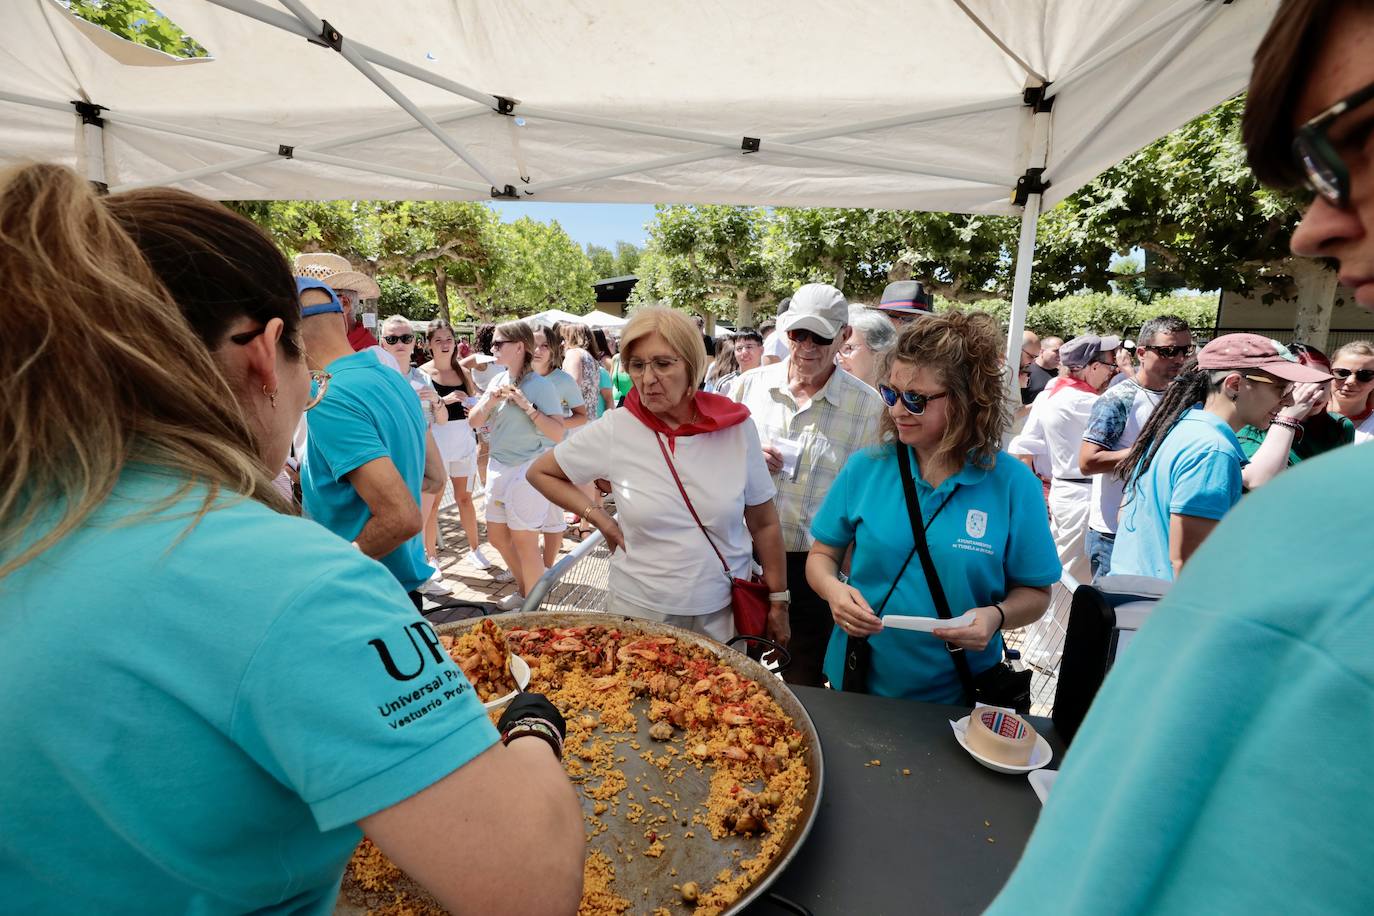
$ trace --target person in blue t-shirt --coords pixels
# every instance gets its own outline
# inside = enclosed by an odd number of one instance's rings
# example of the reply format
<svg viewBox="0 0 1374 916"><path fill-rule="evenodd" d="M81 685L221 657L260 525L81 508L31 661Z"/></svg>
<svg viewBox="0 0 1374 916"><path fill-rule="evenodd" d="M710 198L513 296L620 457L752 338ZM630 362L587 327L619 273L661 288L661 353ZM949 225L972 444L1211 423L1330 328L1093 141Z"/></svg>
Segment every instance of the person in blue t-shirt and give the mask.
<svg viewBox="0 0 1374 916"><path fill-rule="evenodd" d="M993 916L1095 916L1099 914L1358 914L1374 912L1374 883L1369 880L1370 837L1374 814L1368 763L1374 748L1374 563L1374 451L1343 447L1285 472L1242 501L1205 542L1110 672L1069 752L1019 865L987 912ZM1335 259L1361 305L1374 309L1374 147L1369 143L1370 101L1374 96L1374 7L1366 4L1283 3L1254 56L1255 69L1243 129L1251 163L1264 182L1289 188L1306 178L1314 199L1291 238L1295 255ZM1332 570L1333 549L1354 560ZM1300 126L1305 136L1296 155L1293 136Z"/></svg>
<svg viewBox="0 0 1374 916"><path fill-rule="evenodd" d="M511 320L496 327L491 351L505 371L492 380L480 401L469 414L469 423L476 429L489 426L490 453L486 490L486 520L489 540L503 558L516 581L517 591L498 602L505 610L518 610L545 568L539 542L540 533L546 525L552 504L526 481L526 471L532 461L564 437L563 401L553 383L534 370L535 339L529 323Z"/></svg>
<svg viewBox="0 0 1374 916"><path fill-rule="evenodd" d="M1001 336L996 320L985 313L946 312L907 325L884 361L879 391L889 408L883 416L883 443L855 453L841 469L811 526L815 541L806 564L807 581L829 605L837 626L826 652L824 670L833 687L841 687L847 638L867 635L872 648L869 693L953 704L965 696L946 642L965 652L974 677L1003 660L1002 630L1027 626L1043 616L1061 569L1044 508L1040 483L1026 466L999 449L1008 417L1002 409ZM883 627L881 615L939 617L920 563L913 551L913 537L901 481L897 448L908 450L931 555L953 617L972 610L977 617L966 626L936 628L933 634ZM848 584L837 578L840 565L851 545L854 551Z"/></svg>
<svg viewBox="0 0 1374 916"><path fill-rule="evenodd" d="M302 335L309 360L330 374L329 392L307 416L308 438L300 476L305 514L383 564L394 574L418 609L422 606L419 589L435 572L426 562L422 537L421 492L426 458L426 424L420 402L403 376L383 365L370 351L354 352L341 321L342 310L333 291L320 281L300 277L303 310Z"/></svg>
<svg viewBox="0 0 1374 916"><path fill-rule="evenodd" d="M0 428L8 430L0 498L0 688L5 777L0 784L0 878L7 912L56 914L332 914L346 862L364 834L453 912L572 912L580 900L585 840L578 802L557 758L560 715L545 698L517 699L503 719L504 743L469 684L387 569L309 519L298 518L272 483L303 411L330 397L325 372L314 395L300 339L301 309L290 269L272 241L255 225L213 201L166 188L97 197L86 180L65 167L34 164L0 181L0 266L9 303L25 316L23 345L0 348L0 368L13 383L0 405ZM15 371L21 360L66 367L62 373ZM527 740L543 720L550 740ZM82 335L44 333L42 329L79 327Z"/></svg>
<svg viewBox="0 0 1374 916"><path fill-rule="evenodd" d="M1235 433L1247 424L1265 430L1281 409L1292 404L1294 383L1325 381L1331 376L1318 368L1302 365L1282 344L1255 334L1228 334L1210 341L1172 382L1120 466L1126 483L1112 560L1112 573L1172 580L1217 523L1240 499L1243 487L1242 467L1248 461Z"/></svg>

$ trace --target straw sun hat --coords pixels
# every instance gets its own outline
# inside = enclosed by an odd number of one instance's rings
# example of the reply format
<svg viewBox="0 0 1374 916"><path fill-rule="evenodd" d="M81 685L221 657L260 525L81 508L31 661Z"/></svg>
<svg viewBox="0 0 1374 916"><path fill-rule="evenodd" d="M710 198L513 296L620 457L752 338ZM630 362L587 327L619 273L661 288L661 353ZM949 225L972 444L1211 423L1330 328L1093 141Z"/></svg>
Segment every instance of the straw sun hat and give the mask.
<svg viewBox="0 0 1374 916"><path fill-rule="evenodd" d="M309 277L323 281L335 290L347 290L355 292L360 299L377 299L380 295L380 289L376 281L362 273L355 270L347 259L339 255L328 253L305 253L296 256L293 265L293 275L301 277Z"/></svg>

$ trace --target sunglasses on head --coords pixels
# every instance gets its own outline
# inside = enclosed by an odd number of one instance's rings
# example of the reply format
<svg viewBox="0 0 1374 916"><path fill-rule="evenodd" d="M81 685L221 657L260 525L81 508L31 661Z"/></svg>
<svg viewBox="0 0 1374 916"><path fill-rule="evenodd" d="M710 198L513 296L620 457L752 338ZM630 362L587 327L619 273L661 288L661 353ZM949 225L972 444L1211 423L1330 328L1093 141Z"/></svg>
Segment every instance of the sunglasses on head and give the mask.
<svg viewBox="0 0 1374 916"><path fill-rule="evenodd" d="M1293 145L1293 153L1304 174L1308 187L1338 210L1349 207L1350 189L1349 168L1329 138L1329 131L1335 121L1348 112L1374 99L1374 82L1347 96L1304 124L1297 130Z"/></svg>
<svg viewBox="0 0 1374 916"><path fill-rule="evenodd" d="M1194 347L1190 345L1166 346L1142 345L1138 349L1153 352L1164 358L1176 358L1182 356L1190 356L1194 351Z"/></svg>
<svg viewBox="0 0 1374 916"><path fill-rule="evenodd" d="M788 338L795 343L804 343L809 341L820 347L830 346L833 342L834 338L830 337L825 337L805 329L791 329L786 332Z"/></svg>
<svg viewBox="0 0 1374 916"><path fill-rule="evenodd" d="M402 334L400 335L385 335L382 340L389 345L394 345L404 343L410 343L415 339L413 334Z"/></svg>
<svg viewBox="0 0 1374 916"><path fill-rule="evenodd" d="M947 392L929 395L908 391L898 391L886 385L878 385L878 392L888 407L894 407L900 399L905 410L914 415L922 415L929 401L939 399L947 396Z"/></svg>
<svg viewBox="0 0 1374 916"><path fill-rule="evenodd" d="M1348 368L1334 368L1330 370L1334 377L1339 380L1344 380L1353 375L1359 383L1363 384L1374 380L1374 369L1368 369L1352 370Z"/></svg>

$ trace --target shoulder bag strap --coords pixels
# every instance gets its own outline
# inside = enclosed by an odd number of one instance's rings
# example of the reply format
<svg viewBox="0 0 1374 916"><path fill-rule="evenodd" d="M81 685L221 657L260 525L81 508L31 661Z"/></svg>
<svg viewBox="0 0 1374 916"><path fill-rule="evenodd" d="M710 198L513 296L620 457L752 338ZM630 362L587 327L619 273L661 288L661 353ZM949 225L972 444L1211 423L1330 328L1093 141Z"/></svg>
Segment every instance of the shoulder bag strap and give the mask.
<svg viewBox="0 0 1374 916"><path fill-rule="evenodd" d="M726 577L734 580L728 564L710 536L695 510L676 471L673 463L659 433L654 431L655 440L661 451L676 485L692 517L705 537L722 564Z"/></svg>
<svg viewBox="0 0 1374 916"><path fill-rule="evenodd" d="M950 620L953 616L928 547L925 528L921 521L919 500L910 466L908 447L898 441L899 464L910 522L927 583L939 618ZM971 704L976 696L971 670L964 652L963 648L946 643L946 647L950 655L968 700ZM953 490L945 502L953 496Z"/></svg>

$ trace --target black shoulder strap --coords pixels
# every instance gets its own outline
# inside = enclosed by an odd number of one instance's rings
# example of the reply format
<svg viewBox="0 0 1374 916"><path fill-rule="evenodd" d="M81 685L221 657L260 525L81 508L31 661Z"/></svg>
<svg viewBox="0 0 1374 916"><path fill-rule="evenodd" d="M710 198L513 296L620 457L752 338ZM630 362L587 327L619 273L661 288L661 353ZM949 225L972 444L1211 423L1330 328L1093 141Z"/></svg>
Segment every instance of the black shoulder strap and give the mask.
<svg viewBox="0 0 1374 916"><path fill-rule="evenodd" d="M950 620L953 616L928 547L925 526L922 522L919 499L910 466L909 447L897 441L898 457L907 508L914 538L925 576L939 618ZM975 693L972 673L963 649L945 643L951 657L969 703L974 703Z"/></svg>

